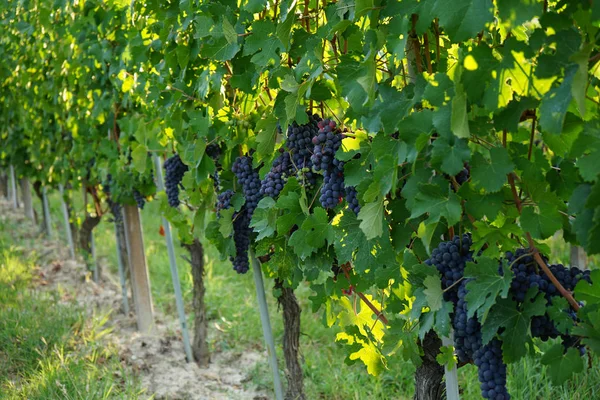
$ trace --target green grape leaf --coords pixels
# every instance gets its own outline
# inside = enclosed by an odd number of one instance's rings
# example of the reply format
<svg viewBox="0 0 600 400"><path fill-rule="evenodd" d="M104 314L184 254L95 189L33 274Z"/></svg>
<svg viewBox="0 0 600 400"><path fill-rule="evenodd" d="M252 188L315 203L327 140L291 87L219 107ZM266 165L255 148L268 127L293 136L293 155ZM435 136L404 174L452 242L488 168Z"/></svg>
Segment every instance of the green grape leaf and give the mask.
<svg viewBox="0 0 600 400"><path fill-rule="evenodd" d="M425 214L429 214L428 223L434 223L438 222L442 216L448 221L448 225L453 225L460 221L462 210L458 196L448 188L446 194L439 186L432 184L419 184L419 190L415 197L415 201L412 207L410 218L415 218Z"/></svg>
<svg viewBox="0 0 600 400"><path fill-rule="evenodd" d="M437 138L433 144L432 161L441 165L441 171L451 176L457 175L464 167L464 162L470 160L470 151L466 140L462 139L450 140L450 141L443 137Z"/></svg>
<svg viewBox="0 0 600 400"><path fill-rule="evenodd" d="M596 353L600 352L600 310L596 307L582 307L578 313L578 318L581 320L573 329L571 334L576 335L583 337L582 344L589 346Z"/></svg>
<svg viewBox="0 0 600 400"><path fill-rule="evenodd" d="M565 116L572 99L572 87L574 78L578 69L577 65L572 65L566 69L563 81L560 86L549 91L542 100L540 106L540 120L539 118L540 127L547 132L558 135L562 132Z"/></svg>
<svg viewBox="0 0 600 400"><path fill-rule="evenodd" d="M490 160L485 159L481 154L477 153L473 155L471 163L471 176L473 183L477 186L482 188L491 193L499 191L507 180L507 174L513 171L514 165L509 156L505 148L499 147L495 147L490 150Z"/></svg>
<svg viewBox="0 0 600 400"><path fill-rule="evenodd" d="M141 174L145 173L147 162L146 164L148 150L146 146L139 143L131 153L133 165L137 172Z"/></svg>
<svg viewBox="0 0 600 400"><path fill-rule="evenodd" d="M367 239L372 239L381 236L383 233L383 226L384 220L383 216L384 210L384 206L383 201L376 201L364 205L359 211L358 218L361 222L360 227Z"/></svg>
<svg viewBox="0 0 600 400"><path fill-rule="evenodd" d="M513 275L510 268L506 265L502 265L503 276L498 273L499 266L498 261L487 257L479 257L477 263L468 262L464 272L464 277L474 279L466 284L467 291L466 298L468 306L468 317L470 318L476 314L480 323L485 323L489 311L495 303L498 296L506 298L511 285Z"/></svg>
<svg viewBox="0 0 600 400"><path fill-rule="evenodd" d="M485 345L495 336L499 328L503 327L506 328L502 334L503 348L503 355L506 362L513 362L519 359L526 354L526 343L529 332L531 317L543 315L546 311L546 299L542 296L537 296L533 304L530 301L532 293L531 289L524 303L524 310L519 311L516 302L511 299L499 299L489 312L486 322L482 327L482 341Z"/></svg>
<svg viewBox="0 0 600 400"><path fill-rule="evenodd" d="M224 238L229 237L233 232L233 222L232 220L234 212L233 207L228 209L220 211L220 218L218 219L219 231Z"/></svg>
<svg viewBox="0 0 600 400"><path fill-rule="evenodd" d="M492 11L494 8L491 0L431 0L422 2L423 6L418 14L420 16L419 20L423 19L431 21L434 17L438 17L440 24L451 39L451 40L459 42L475 37L478 33L484 29L486 24L493 22L493 16Z"/></svg>
<svg viewBox="0 0 600 400"><path fill-rule="evenodd" d="M556 344L547 350L541 359L541 363L548 366L552 383L555 385L561 385L569 379L573 375L582 371L583 371L584 365L583 360L577 349L573 348L569 348L565 354L563 344Z"/></svg>
<svg viewBox="0 0 600 400"><path fill-rule="evenodd" d="M554 233L562 228L562 224L561 217L556 207L549 205L540 205L539 210L539 214L535 212L534 207L525 207L522 212L520 219L520 224L524 231L530 232L533 237L537 239L545 239L551 237Z"/></svg>
<svg viewBox="0 0 600 400"><path fill-rule="evenodd" d="M436 361L441 365L444 365L449 371L455 368L457 364L457 360L455 355L453 346L449 345L450 346L442 346L439 353L436 357Z"/></svg>
<svg viewBox="0 0 600 400"><path fill-rule="evenodd" d="M353 261L353 255L356 250L362 243L367 241L365 236L360 227L360 223L352 212L344 212L344 213L336 224L333 225L335 236L334 246L339 264L342 264Z"/></svg>
<svg viewBox="0 0 600 400"><path fill-rule="evenodd" d="M264 156L268 156L273 154L275 147L276 140L277 136L277 118L273 114L269 114L268 116L258 121L256 125L256 131L259 132L256 138L258 145L257 150L259 155Z"/></svg>
<svg viewBox="0 0 600 400"><path fill-rule="evenodd" d="M275 201L270 197L263 197L258 204L253 214L250 225L258 235L256 239L257 241L266 237L270 237L275 231L278 212L277 208L275 208Z"/></svg>
<svg viewBox="0 0 600 400"><path fill-rule="evenodd" d="M309 256L317 250L325 245L326 240L332 241L332 230L327 217L327 213L323 208L317 207L312 214L308 216L299 229L294 232L290 237L289 241L289 245L293 247L294 251L300 258L304 259Z"/></svg>
<svg viewBox="0 0 600 400"><path fill-rule="evenodd" d="M575 295L578 300L584 301L588 304L600 304L600 270L595 270L591 272L591 278L592 284L591 284L584 280L580 280L575 289Z"/></svg>
<svg viewBox="0 0 600 400"><path fill-rule="evenodd" d="M432 311L437 311L442 308L443 298L443 292L441 282L441 280L438 273L435 275L430 275L425 278L424 283L425 288L423 292L426 297L427 303Z"/></svg>

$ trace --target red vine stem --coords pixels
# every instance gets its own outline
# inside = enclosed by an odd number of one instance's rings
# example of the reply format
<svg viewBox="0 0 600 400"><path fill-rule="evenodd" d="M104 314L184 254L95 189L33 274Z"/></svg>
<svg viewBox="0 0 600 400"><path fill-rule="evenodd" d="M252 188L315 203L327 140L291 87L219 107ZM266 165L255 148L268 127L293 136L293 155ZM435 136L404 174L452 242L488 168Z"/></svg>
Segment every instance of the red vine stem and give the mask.
<svg viewBox="0 0 600 400"><path fill-rule="evenodd" d="M364 302L377 317L377 319L381 320L384 324L388 325L389 323L388 319L384 315L382 310L378 310L366 296L361 292L356 291L356 293L360 299ZM348 281L351 285L351 280L348 271L350 267L350 263L346 263L341 266Z"/></svg>
<svg viewBox="0 0 600 400"><path fill-rule="evenodd" d="M537 263L560 293L570 304L575 311L578 311L580 307L579 305L570 292L566 290L556 278L548 267L546 263L540 255L538 249L536 248L534 240L529 232L525 232L526 237L531 251ZM508 180L511 187L511 190L519 215L522 211L522 204L517 192L514 177L514 173L510 173L508 176Z"/></svg>
<svg viewBox="0 0 600 400"><path fill-rule="evenodd" d="M532 119L532 123L530 139L529 147L528 152L528 160L531 160L533 143L534 143L534 138L536 125L536 121L537 119L534 110L534 114Z"/></svg>
<svg viewBox="0 0 600 400"><path fill-rule="evenodd" d="M429 45L428 33L426 32L425 31L424 38L424 47L426 62L427 66L427 70L429 74L432 74L432 68L430 52Z"/></svg>

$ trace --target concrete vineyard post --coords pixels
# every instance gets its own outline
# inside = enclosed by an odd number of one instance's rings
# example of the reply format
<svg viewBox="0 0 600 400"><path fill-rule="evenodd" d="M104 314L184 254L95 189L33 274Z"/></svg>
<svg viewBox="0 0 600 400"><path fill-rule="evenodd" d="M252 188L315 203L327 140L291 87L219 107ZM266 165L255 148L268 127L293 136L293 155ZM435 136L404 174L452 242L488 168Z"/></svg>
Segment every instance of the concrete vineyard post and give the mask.
<svg viewBox="0 0 600 400"><path fill-rule="evenodd" d="M279 373L278 364L272 330L269 317L264 287L262 272L260 263L252 250L249 255L250 255L252 266L259 308L264 337L267 348L268 355L273 377L275 394L277 400L283 400L283 388Z"/></svg>
<svg viewBox="0 0 600 400"><path fill-rule="evenodd" d="M44 185L43 190L43 211L45 216L46 226L45 225L46 233L50 239L51 237L52 239L52 227L51 218L47 193L47 189Z"/></svg>
<svg viewBox="0 0 600 400"><path fill-rule="evenodd" d="M61 198L61 203L65 228L65 231L70 251L70 257L75 260L75 252L73 236L70 225L69 220L69 214L68 210L67 205L64 199L64 186L60 183L59 187Z"/></svg>
<svg viewBox="0 0 600 400"><path fill-rule="evenodd" d="M584 249L580 246L570 245L570 266L579 268L582 270L588 270L588 263L587 256Z"/></svg>
<svg viewBox="0 0 600 400"><path fill-rule="evenodd" d="M445 372L446 394L447 400L459 400L459 389L458 382L457 369L456 365L450 370L446 364L444 367ZM442 337L442 346L453 346L452 332L450 337Z"/></svg>
<svg viewBox="0 0 600 400"><path fill-rule="evenodd" d="M28 178L22 178L20 181L23 205L24 205L25 216L31 221L35 221L35 217L32 200L31 189Z"/></svg>
<svg viewBox="0 0 600 400"><path fill-rule="evenodd" d="M11 194L11 198L13 206L15 209L19 207L18 202L18 198L16 181L14 168L11 164L10 167L10 176Z"/></svg>
<svg viewBox="0 0 600 400"><path fill-rule="evenodd" d="M172 234L169 221L163 216L162 221L168 253L170 268L176 303L179 318L182 331L183 343L187 361L189 362L193 361L193 357L184 305L182 295L180 280L178 273ZM153 159L155 166L157 186L159 191L165 191L162 171L162 167L158 156L154 154Z"/></svg>

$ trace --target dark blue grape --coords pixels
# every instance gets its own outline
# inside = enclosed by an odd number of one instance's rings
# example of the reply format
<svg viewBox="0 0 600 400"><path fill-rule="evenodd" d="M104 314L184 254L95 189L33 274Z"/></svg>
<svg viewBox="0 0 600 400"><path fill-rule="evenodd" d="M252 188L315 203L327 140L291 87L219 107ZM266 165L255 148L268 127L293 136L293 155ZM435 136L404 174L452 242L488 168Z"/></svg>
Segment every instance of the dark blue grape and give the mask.
<svg viewBox="0 0 600 400"><path fill-rule="evenodd" d="M360 211L360 207L361 208L359 203L357 190L353 187L348 186L345 190L346 194L346 201L348 205L348 206L357 216Z"/></svg>
<svg viewBox="0 0 600 400"><path fill-rule="evenodd" d="M467 303L465 298L467 293L466 285L469 280L464 280L459 284L458 295L458 300L455 308L453 321L454 335L454 344L459 361L463 362L467 362L472 359L475 353L481 346L481 326L475 316L468 318L468 312Z"/></svg>
<svg viewBox="0 0 600 400"><path fill-rule="evenodd" d="M232 167L232 170L236 176L239 183L241 184L245 199L245 206L249 217L251 218L255 209L256 209L258 202L262 199L263 195L260 193L261 183L258 172L258 170L253 169L252 164L253 160L251 156L240 156L235 161Z"/></svg>
<svg viewBox="0 0 600 400"><path fill-rule="evenodd" d="M291 155L294 169L300 183L308 188L313 187L316 181L316 177L312 172L313 164L311 159L311 155L314 147L313 143L313 139L318 132L318 124L321 120L319 116L308 113L309 122L303 125L299 125L295 122L288 127L287 136L286 147L289 151Z"/></svg>
<svg viewBox="0 0 600 400"><path fill-rule="evenodd" d="M280 155L274 161L271 169L264 178L261 183L260 191L260 195L276 198L284 187L288 177L293 171L293 165L292 165L289 153L282 151Z"/></svg>
<svg viewBox="0 0 600 400"><path fill-rule="evenodd" d="M489 343L479 348L474 354L474 361L478 369L478 376L481 386L481 393L483 398L497 400L509 400L510 396L506 388L507 370L506 365L503 361L501 343L498 339L492 339Z"/></svg>
<svg viewBox="0 0 600 400"><path fill-rule="evenodd" d="M428 265L432 265L436 267L441 276L442 284L442 288L445 290L444 295L444 300L456 303L458 300L457 294L459 289L454 284L463 277L463 273L467 262L472 261L472 252L470 248L472 244L471 236L465 233L462 237L456 236L450 241L440 243L437 248L432 251L430 259L425 261ZM453 289L446 290L451 287Z"/></svg>
<svg viewBox="0 0 600 400"><path fill-rule="evenodd" d="M248 214L246 209L244 208L238 213L234 214L233 219L233 237L235 245L236 253L235 257L230 257L234 270L240 274L245 274L249 269L249 260L248 251L250 243L250 236L252 232L251 228L249 226L251 218Z"/></svg>
<svg viewBox="0 0 600 400"><path fill-rule="evenodd" d="M137 189L133 189L133 196L138 208L143 210L143 209L145 205L145 198Z"/></svg>
<svg viewBox="0 0 600 400"><path fill-rule="evenodd" d="M217 216L220 216L220 211L223 210L229 209L231 206L231 200L235 193L231 190L227 190L227 191L220 193L217 197L217 205L216 203Z"/></svg>
<svg viewBox="0 0 600 400"><path fill-rule="evenodd" d="M164 164L165 172L165 188L167 195L169 205L174 208L178 207L180 203L179 196L179 186L184 175L188 170L188 166L182 162L178 154L175 155L166 160Z"/></svg>

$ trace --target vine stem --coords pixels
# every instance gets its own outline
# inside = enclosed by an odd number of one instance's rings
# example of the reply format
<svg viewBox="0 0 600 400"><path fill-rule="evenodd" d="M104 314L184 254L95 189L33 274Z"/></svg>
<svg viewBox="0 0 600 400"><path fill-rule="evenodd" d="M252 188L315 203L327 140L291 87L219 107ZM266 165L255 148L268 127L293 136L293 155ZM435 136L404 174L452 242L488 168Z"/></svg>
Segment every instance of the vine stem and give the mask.
<svg viewBox="0 0 600 400"><path fill-rule="evenodd" d="M381 320L385 325L389 325L389 321L382 311L378 310L366 296L361 292L356 291L356 293L360 299L364 302L377 317L377 319ZM350 267L350 263L346 263L341 266L348 281L351 285L351 280L348 271Z"/></svg>
<svg viewBox="0 0 600 400"><path fill-rule="evenodd" d="M580 307L579 305L570 292L566 290L553 274L541 256L530 233L529 232L525 232L526 237L531 251L537 263L560 293L570 304L575 311L578 311ZM519 215L522 211L522 204L517 192L514 176L513 172L508 175L508 180L511 187L511 190Z"/></svg>
<svg viewBox="0 0 600 400"><path fill-rule="evenodd" d="M530 139L529 147L528 152L528 158L529 162L531 160L533 143L534 143L534 138L536 125L536 121L537 119L534 110L534 114L532 119L532 123Z"/></svg>

